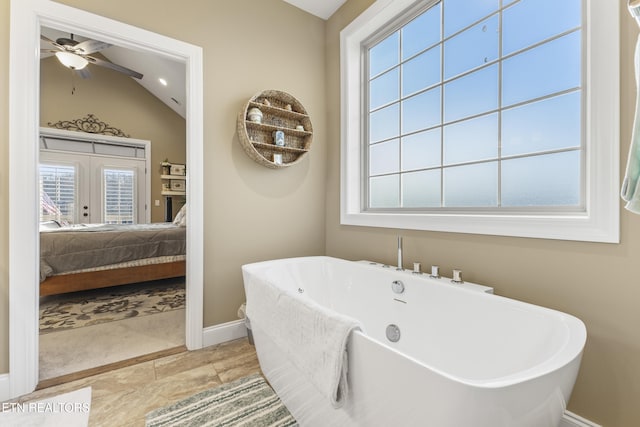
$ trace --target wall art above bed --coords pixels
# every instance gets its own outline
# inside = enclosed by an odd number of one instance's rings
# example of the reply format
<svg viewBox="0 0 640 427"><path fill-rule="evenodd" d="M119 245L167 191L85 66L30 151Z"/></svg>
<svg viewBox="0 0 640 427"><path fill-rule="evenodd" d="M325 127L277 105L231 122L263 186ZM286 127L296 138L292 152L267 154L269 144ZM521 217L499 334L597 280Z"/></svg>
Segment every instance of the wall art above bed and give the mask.
<svg viewBox="0 0 640 427"><path fill-rule="evenodd" d="M130 136L126 134L120 129L114 127L100 120L92 114L87 114L87 117L69 120L62 120L55 123L48 122L48 126L53 128L73 131L77 131L89 133L123 137L129 138Z"/></svg>

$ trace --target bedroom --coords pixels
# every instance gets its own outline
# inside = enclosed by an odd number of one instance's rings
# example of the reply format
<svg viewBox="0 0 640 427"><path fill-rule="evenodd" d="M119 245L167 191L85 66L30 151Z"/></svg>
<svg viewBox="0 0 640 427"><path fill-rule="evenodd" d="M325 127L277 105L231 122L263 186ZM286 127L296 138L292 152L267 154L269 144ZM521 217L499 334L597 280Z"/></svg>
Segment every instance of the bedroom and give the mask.
<svg viewBox="0 0 640 427"><path fill-rule="evenodd" d="M339 79L339 31L373 2L366 0L350 0L327 22L292 7L279 0L251 1L190 2L191 7L168 3L159 11L152 2L87 2L68 0L63 3L201 46L204 52L204 209L206 213L204 281L204 328L218 326L235 319L237 307L244 300L239 266L250 261L291 256L324 254L352 259L394 260L396 230L343 226L339 218L339 137L340 84ZM584 319L590 334L580 375L569 409L600 424L616 426L635 425L640 419L637 386L640 376L637 328L629 326L638 324L637 287L639 249L637 238L640 227L639 218L621 210L621 243L615 245L413 231L404 233L406 256L428 265L433 262L449 269L462 260L470 280L495 283L500 293L523 300L563 309ZM312 117L315 131L314 147L305 164L272 174L250 161L238 145L234 118L246 99L258 91L270 88L285 89L303 102ZM633 50L637 29L626 10L620 7L620 58L620 163L626 160L634 107ZM2 304L0 372L9 372L9 274L9 250L6 242L1 252ZM8 113L2 114L2 201L8 206ZM9 241L8 212L2 210L2 242ZM7 76L1 89L3 99L8 99L9 84ZM9 29L5 26L1 45L9 47ZM3 0L3 16L8 23L9 1ZM3 69L8 70L8 52L2 58ZM518 277L518 284L513 284L512 277Z"/></svg>
<svg viewBox="0 0 640 427"><path fill-rule="evenodd" d="M50 178L44 194L58 206L71 197L70 212L42 212L41 224L55 224L62 221L72 224L119 223L163 223L167 214L173 219L184 202L183 196L163 196L161 162L166 159L179 164L185 164L186 138L184 108L170 108L135 80L114 70L92 65L87 79L63 66L49 50L57 50L49 41L42 41L40 124L43 130L40 159ZM139 280L132 276L133 270L111 271L119 277L93 276L88 273L60 276L73 259L74 269L92 267L106 263L109 255L117 255L124 262L136 253L113 248L101 253L87 251L107 248L106 244L119 247L109 232L81 232L76 226L71 234L49 227L41 232L41 298L40 379L44 380L184 344L184 323L178 313L158 317L129 319L118 323L103 323L107 319L155 311L148 301L137 295L162 295L162 290L173 296L183 293L178 288L180 280L164 280L160 278L184 275L184 264L159 264L143 266ZM174 251L184 251L184 244L168 235L172 230L160 231L157 225L153 229L127 226L127 241L149 240L136 257L151 254L172 255ZM99 195L104 193L105 172L115 176L127 175L112 184L112 207L104 206ZM74 255L55 252L63 238L96 246L79 246ZM75 128L92 125L99 130L94 141L85 141L85 135L74 135ZM69 168L74 170L73 184L62 185L57 173ZM151 338L159 333L145 333L149 321L158 330L173 331L165 339ZM70 34L43 27L42 35L53 41ZM183 66L167 61L165 76L184 70ZM183 98L183 91L168 88L159 96ZM135 152L116 144L131 144L130 140L146 144ZM121 283L123 287L76 293L82 290ZM112 47L104 50L111 57L128 52ZM137 60L155 64L154 58L140 53ZM128 284L148 281L150 272L158 282L134 286ZM104 154L89 155L86 146L100 144L92 151ZM61 338L69 344L61 348L55 344ZM143 84L148 85L154 73L148 73ZM138 203L128 204L126 198L135 196ZM68 327L83 324L96 325L85 328ZM165 209L171 200L173 205L170 213ZM76 35L74 40L81 42L86 38ZM82 256L95 253L81 263ZM132 308L121 314L127 304ZM98 244L98 236L107 240ZM82 136L71 142L65 139ZM81 359L73 354L84 354Z"/></svg>

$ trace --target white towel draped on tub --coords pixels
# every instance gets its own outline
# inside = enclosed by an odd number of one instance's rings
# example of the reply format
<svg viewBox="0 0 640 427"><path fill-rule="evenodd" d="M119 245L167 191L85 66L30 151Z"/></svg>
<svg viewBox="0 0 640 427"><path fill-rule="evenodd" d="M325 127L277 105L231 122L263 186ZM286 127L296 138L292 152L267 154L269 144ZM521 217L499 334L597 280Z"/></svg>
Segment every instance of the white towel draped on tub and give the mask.
<svg viewBox="0 0 640 427"><path fill-rule="evenodd" d="M627 202L625 208L632 212L640 214L640 124L640 36L636 45L636 47L634 59L637 95L636 100L636 106L634 124L632 132L632 137L625 176L622 186L621 195L622 199Z"/></svg>
<svg viewBox="0 0 640 427"><path fill-rule="evenodd" d="M300 370L306 374L309 380L323 396L330 400L335 409L341 407L348 394L347 373L347 358L346 347L351 331L361 329L358 321L330 310L310 300L288 292L272 284L245 278L247 295L246 314L253 325L260 325L261 331L268 335L271 340L286 353L290 361Z"/></svg>

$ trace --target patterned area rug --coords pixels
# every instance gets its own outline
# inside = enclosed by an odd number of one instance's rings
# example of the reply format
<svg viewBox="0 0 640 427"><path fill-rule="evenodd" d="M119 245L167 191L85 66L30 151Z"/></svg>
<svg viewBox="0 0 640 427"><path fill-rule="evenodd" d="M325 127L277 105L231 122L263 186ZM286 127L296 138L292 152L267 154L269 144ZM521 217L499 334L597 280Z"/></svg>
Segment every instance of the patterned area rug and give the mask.
<svg viewBox="0 0 640 427"><path fill-rule="evenodd" d="M209 390L203 391L169 406L152 411L146 415L146 427L198 426L235 427L245 426L258 427L291 427L299 425L261 375L256 374Z"/></svg>
<svg viewBox="0 0 640 427"><path fill-rule="evenodd" d="M185 283L184 278L176 278L125 286L93 290L42 298L40 302L40 334L68 329L77 328L174 310L183 309L185 305Z"/></svg>

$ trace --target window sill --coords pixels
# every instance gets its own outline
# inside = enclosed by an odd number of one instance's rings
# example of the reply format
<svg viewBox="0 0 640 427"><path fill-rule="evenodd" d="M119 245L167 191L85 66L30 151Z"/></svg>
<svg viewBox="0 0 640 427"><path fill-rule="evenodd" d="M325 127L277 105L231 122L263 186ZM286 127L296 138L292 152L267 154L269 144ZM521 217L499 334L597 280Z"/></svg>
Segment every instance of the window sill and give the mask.
<svg viewBox="0 0 640 427"><path fill-rule="evenodd" d="M450 232L531 238L536 238L613 243L619 243L619 231L614 227L610 227L611 221L606 221L602 224L598 224L587 215L564 215L560 216L540 215L456 214L389 213L371 212L349 213L343 212L341 216L341 224L346 225L444 232Z"/></svg>

